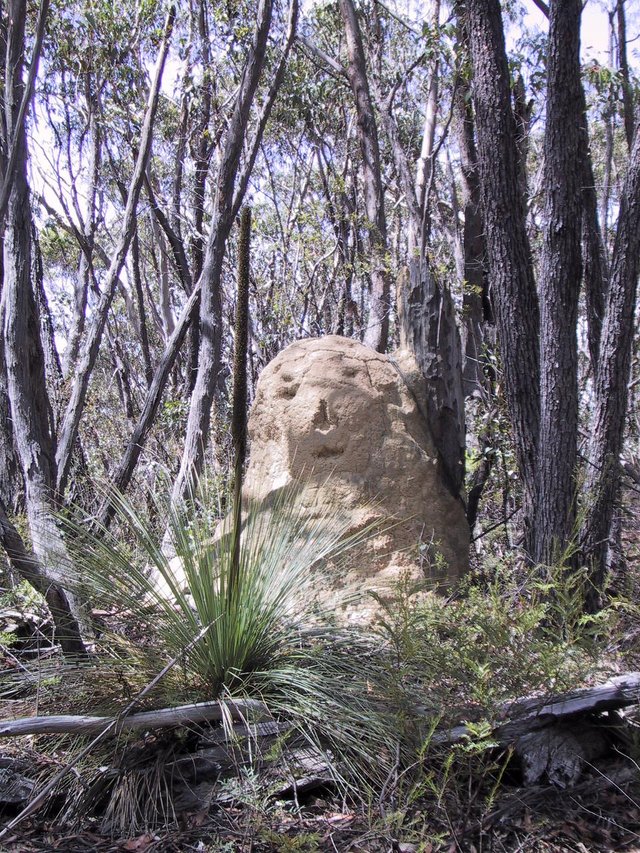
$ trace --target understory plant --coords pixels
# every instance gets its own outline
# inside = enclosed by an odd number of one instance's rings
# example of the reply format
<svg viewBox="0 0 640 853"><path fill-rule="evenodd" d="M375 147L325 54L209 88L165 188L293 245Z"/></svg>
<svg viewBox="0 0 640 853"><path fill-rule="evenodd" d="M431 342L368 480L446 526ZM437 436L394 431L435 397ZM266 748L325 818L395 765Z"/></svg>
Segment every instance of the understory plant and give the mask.
<svg viewBox="0 0 640 853"><path fill-rule="evenodd" d="M584 613L586 572L569 572L563 567L517 569L505 561L491 566L492 581L478 586L472 576L448 600L425 590L425 584L406 575L399 579L391 598L377 597L381 608L378 630L390 648L390 688L399 694L420 692L424 704L443 714L443 721L459 722L462 714L489 717L511 701L527 694L559 693L577 686L606 670L609 641L618 614L615 606L593 614Z"/></svg>
<svg viewBox="0 0 640 853"><path fill-rule="evenodd" d="M553 694L579 685L600 670L615 615L613 608L594 616L582 612L584 576L561 568L525 571L506 562L491 566L492 583L479 587L472 578L448 600L428 591L412 572L401 577L389 597L376 596L380 618L367 633L341 628L316 593L328 585L328 563L335 580L342 556L362 542L368 531L351 534L349 516L297 489L285 489L265 503L247 503L242 516L239 559L234 565L232 525L214 509L221 504L206 481L184 506L171 508L156 500L154 528L123 496L110 495L116 509L115 532L87 535L82 524L66 522L79 591L104 620L105 632L97 638L97 654L82 688L87 692L115 660L125 682L155 675L169 659L180 661L152 697L155 704L250 697L261 699L272 717L290 727L263 758L287 761L300 744L327 763L333 778L362 801L379 802L391 836L422 840L428 831L434 839L463 813L491 808L510 761L510 752L495 749L492 725L507 714L511 701L526 693ZM96 755L82 782L94 802L102 784L112 785L107 815L125 832L171 819L171 782L162 769L181 752L181 735L166 733L150 742L120 743L121 757ZM449 728L466 722L467 736L454 744L446 740ZM90 800L68 791L65 802L83 804ZM148 796L140 778L160 793ZM144 791L134 803L132 789Z"/></svg>
<svg viewBox="0 0 640 853"><path fill-rule="evenodd" d="M327 611L317 591L327 589L327 565L338 574L341 557L371 533L367 530L351 533L349 515L295 487L282 489L265 502L248 502L243 511L238 553L234 556L234 533L231 524L210 510L220 502L209 492L206 477L193 495L178 508L158 501L154 515L167 521L164 540L122 495L109 495L116 510L118 537L105 530L87 536L80 525L68 522L77 585L88 602L110 616L124 613L142 640L139 656L147 649L153 659L183 657L179 665L185 697L201 700L249 697L262 699L272 714L285 716L305 739L339 757L333 768L338 775L345 769L368 781L385 774L385 763L396 753L389 747L391 710L382 703L379 693L368 686L377 679L378 663L369 638L335 625L334 614ZM123 647L106 635L101 644L107 652Z"/></svg>
<svg viewBox="0 0 640 853"><path fill-rule="evenodd" d="M610 640L616 633L618 607L612 606L594 615L584 613L586 572L568 572L564 566L524 568L505 560L491 565L491 583L479 585L472 576L448 600L433 593L408 573L400 578L391 597L376 596L381 609L377 629L386 649L384 692L395 709L398 735L410 760L405 760L386 787L388 813L401 828L407 841L435 840L440 830L446 838L451 826L479 820L493 805L512 769L512 750L495 742L494 727L508 719L522 696L546 697L581 687L593 679L600 680L617 667ZM464 724L466 735L450 739L449 732Z"/></svg>

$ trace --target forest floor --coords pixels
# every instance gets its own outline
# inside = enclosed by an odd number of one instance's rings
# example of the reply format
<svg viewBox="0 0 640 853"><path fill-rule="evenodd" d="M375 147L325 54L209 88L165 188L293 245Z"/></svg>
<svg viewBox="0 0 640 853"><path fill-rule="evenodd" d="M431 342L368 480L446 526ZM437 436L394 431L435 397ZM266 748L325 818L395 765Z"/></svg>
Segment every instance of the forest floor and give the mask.
<svg viewBox="0 0 640 853"><path fill-rule="evenodd" d="M482 782L470 775L449 786L440 801L430 793L407 789L405 797L380 794L376 802L345 802L330 785L320 783L305 794L274 796L273 778L269 784L257 774L247 774L246 783L235 788L222 786L227 793L206 807L177 814L177 819L163 828L125 833L105 833L100 813L62 824L54 797L42 812L26 818L0 841L0 850L9 853L44 853L49 850L64 853L117 853L174 853L191 851L203 853L391 853L562 853L590 853L596 851L640 851L640 769L630 756L615 756L586 770L577 784L564 790L550 785L522 786L517 772L507 771L498 782L490 775ZM31 760L36 765L64 765L67 758L63 749L38 753L33 739L24 738L14 741L2 754ZM3 823L20 810L2 814Z"/></svg>
<svg viewBox="0 0 640 853"><path fill-rule="evenodd" d="M11 821L24 809L25 799L0 811L0 853L90 853L188 853L418 853L595 853L617 851L640 852L640 710L625 713L626 740L616 743L607 756L592 763L585 761L578 781L564 788L548 784L524 785L521 770L508 749L492 757L481 750L459 750L454 763L445 749L422 756L416 782L401 772L375 793L345 798L323 777L297 790L281 778L246 763L223 781L215 779L198 807L168 808L171 820L148 823L134 819L125 830L112 817L111 826L105 818L104 799L93 802L93 808L72 808L74 797L79 803L101 771L122 766L124 753L104 743L91 764L74 768L38 811L11 827ZM79 740L41 735L0 741L0 789L5 769L15 761L26 777L36 780L36 788L75 758ZM94 714L100 688L114 697L123 685L92 682L81 697L69 687L47 702L44 678L36 693L30 687L23 698L0 700L0 720L65 711ZM606 645L612 672L640 671L640 621L635 610ZM189 754L188 732L175 728L158 737L146 734L136 741L155 741L173 757ZM5 608L3 623L6 629L12 621L33 637L42 629L35 607ZM0 635L0 669L21 666L16 646L5 646ZM152 773L132 777L131 799L141 803L140 786L154 793ZM624 545L632 566L640 565L640 535ZM127 791L123 787L118 806L121 814L127 814ZM639 584L636 580L631 601L637 601ZM640 519L633 517L633 530L640 529Z"/></svg>
<svg viewBox="0 0 640 853"><path fill-rule="evenodd" d="M637 778L631 786L604 785L593 779L569 792L538 788L505 792L495 801L490 814L475 814L472 807L457 826L454 822L462 817L443 810L426 817L416 804L400 816L377 807L368 812L346 809L327 794L316 794L295 806L278 802L265 811L246 804L214 809L209 813L185 814L179 826L119 840L105 837L90 822L74 830L57 826L52 822L25 822L12 836L1 842L6 853L32 853L50 851L69 853L132 851L139 853L203 852L274 853L326 853L424 853L473 851L492 853L558 853L566 851L640 851L640 789Z"/></svg>

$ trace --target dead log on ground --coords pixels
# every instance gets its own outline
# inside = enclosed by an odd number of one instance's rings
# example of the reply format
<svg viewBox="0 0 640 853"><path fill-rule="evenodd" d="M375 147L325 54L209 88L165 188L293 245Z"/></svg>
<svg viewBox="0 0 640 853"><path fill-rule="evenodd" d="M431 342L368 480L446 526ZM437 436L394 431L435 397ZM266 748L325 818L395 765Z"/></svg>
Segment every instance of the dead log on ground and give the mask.
<svg viewBox="0 0 640 853"><path fill-rule="evenodd" d="M121 732L173 727L206 722L217 722L227 719L243 722L248 716L269 715L266 707L261 701L249 699L239 699L199 703L132 714L119 720L116 716L67 715L31 717L0 721L0 737L15 737L24 735L51 734L98 734L117 722L114 728L114 735Z"/></svg>
<svg viewBox="0 0 640 853"><path fill-rule="evenodd" d="M528 786L545 780L558 788L574 786L585 767L610 752L612 740L620 731L623 720L619 713L623 709L640 703L640 672L631 672L612 678L604 684L553 697L526 697L503 707L504 722L497 723L492 729L489 740L501 747L513 749L521 764L523 783ZM462 724L444 732L436 732L433 743L451 746L472 737L472 729Z"/></svg>

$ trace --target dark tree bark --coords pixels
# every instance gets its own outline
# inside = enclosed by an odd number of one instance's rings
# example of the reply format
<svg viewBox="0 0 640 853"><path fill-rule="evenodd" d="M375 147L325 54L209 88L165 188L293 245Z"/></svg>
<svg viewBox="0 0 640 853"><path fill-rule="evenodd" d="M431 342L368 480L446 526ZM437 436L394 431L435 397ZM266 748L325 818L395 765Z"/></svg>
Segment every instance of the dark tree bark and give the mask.
<svg viewBox="0 0 640 853"><path fill-rule="evenodd" d="M237 292L234 342L233 391L231 427L234 455L234 477L232 561L228 592L230 599L234 595L240 572L240 555L242 516L242 488L247 442L247 359L249 336L250 241L251 237L251 209L246 206L241 212L238 250Z"/></svg>
<svg viewBox="0 0 640 853"><path fill-rule="evenodd" d="M457 86L455 106L456 129L461 162L462 196L464 215L463 246L463 351L464 355L463 372L463 388L465 398L482 395L488 385L485 373L486 357L485 325L492 321L488 280L486 272L486 250L482 217L480 206L480 189L474 121L468 86L460 79Z"/></svg>
<svg viewBox="0 0 640 853"><path fill-rule="evenodd" d="M370 312L364 339L365 344L380 352L385 352L388 344L390 303L390 289L386 258L387 248L387 232L384 208L384 196L377 128L367 76L365 56L360 29L353 0L338 0L345 29L348 58L347 76L354 96L357 116L358 136L362 157L365 209L369 239L371 289Z"/></svg>
<svg viewBox="0 0 640 853"><path fill-rule="evenodd" d="M578 158L583 171L582 178L582 251L583 275L588 344L592 370L595 376L599 358L600 338L605 309L605 302L609 278L608 261L599 220L597 195L590 149L587 106L583 87L580 83L579 90L580 106L583 116L580 127L580 146ZM550 11L546 4L538 5L548 19Z"/></svg>
<svg viewBox="0 0 640 853"><path fill-rule="evenodd" d="M537 472L537 500L535 518L535 550L533 555L535 562L550 564L560 556L573 531L575 517L578 410L577 363L577 335L576 331L581 275L581 247L582 181L584 172L579 159L584 147L581 143L582 114L579 45L581 0L555 0L551 3L547 74L546 120L544 146L544 178L545 193L543 239L539 289L540 319L540 425Z"/></svg>
<svg viewBox="0 0 640 853"><path fill-rule="evenodd" d="M583 274L588 343L592 370L595 376L598 368L601 332L605 309L605 302L609 279L608 262L598 215L598 205L595 181L589 148L589 138L586 103L582 84L580 90L581 108L583 115L581 126L579 160L583 170L582 177L582 244Z"/></svg>
<svg viewBox="0 0 640 853"><path fill-rule="evenodd" d="M473 71L472 95L476 121L481 198L489 269L500 352L504 374L504 387L513 433L518 465L523 482L525 522L531 530L535 500L538 437L540 417L538 328L539 312L530 248L525 225L525 208L520 186L516 126L511 106L509 74L499 0L469 0L462 12L468 34Z"/></svg>
<svg viewBox="0 0 640 853"><path fill-rule="evenodd" d="M436 283L426 259L413 259L409 265L409 283L403 289L400 316L400 344L413 352L424 379L427 402L427 421L439 455L444 481L452 494L459 498L464 479L465 423L460 340L457 328L454 307L449 293Z"/></svg>
<svg viewBox="0 0 640 853"><path fill-rule="evenodd" d="M595 405L591 425L585 491L585 510L580 539L584 561L589 566L594 587L588 603L592 608L596 606L606 578L608 545L613 515L620 482L620 461L628 397L628 381L632 354L637 283L640 272L640 126L636 124L635 139L622 192L600 350L600 358L595 383Z"/></svg>
<svg viewBox="0 0 640 853"><path fill-rule="evenodd" d="M627 46L625 0L618 0L616 8L617 39L618 53L618 67L620 71L624 120L625 134L629 151L631 151L633 143L635 119L635 106L634 92L630 77L627 55Z"/></svg>

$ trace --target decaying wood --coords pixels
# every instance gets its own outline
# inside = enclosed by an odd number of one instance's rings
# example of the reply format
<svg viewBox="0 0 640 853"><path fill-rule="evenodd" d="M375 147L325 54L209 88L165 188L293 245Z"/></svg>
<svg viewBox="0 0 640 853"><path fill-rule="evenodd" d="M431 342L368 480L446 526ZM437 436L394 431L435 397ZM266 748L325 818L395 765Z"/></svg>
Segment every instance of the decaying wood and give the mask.
<svg viewBox="0 0 640 853"><path fill-rule="evenodd" d="M495 724L489 740L498 746L511 748L520 763L523 783L528 786L544 782L559 788L573 787L578 781L584 768L606 755L611 749L611 735L620 724L621 718L616 712L626 707L640 703L640 673L634 672L614 677L604 684L554 697L529 697L516 701L503 709L505 721ZM433 742L444 745L454 744L472 736L470 727L462 725L445 732L436 732ZM597 716L607 712L608 718Z"/></svg>
<svg viewBox="0 0 640 853"><path fill-rule="evenodd" d="M526 734L518 738L514 745L515 753L520 760L523 783L527 786L540 783L543 779L559 788L574 786L580 776L586 762L590 764L606 755L610 748L610 742L603 725L573 725L565 723Z"/></svg>
<svg viewBox="0 0 640 853"><path fill-rule="evenodd" d="M528 697L518 700L503 707L503 722L496 723L490 738L501 746L509 746L519 737L555 724L560 721L584 714L594 714L622 709L640 703L640 672L630 672L611 678L604 684L571 692L554 697ZM472 732L465 724L451 728L446 732L437 732L433 742L441 744L453 744L471 736Z"/></svg>
<svg viewBox="0 0 640 853"><path fill-rule="evenodd" d="M197 739L198 746L190 753L176 756L165 763L164 770L172 788L175 808L203 808L235 794L219 789L219 780L268 755L274 741L290 732L291 724L270 719L266 706L258 700L239 699L199 703L115 717L91 716L72 716L34 717L0 722L0 737L50 733L97 734L100 739L110 733L147 730L226 720L230 724L210 729L205 726ZM583 770L611 752L612 737L623 722L618 710L640 703L640 671L618 676L601 685L552 697L526 697L503 707L489 739L492 745L509 748L520 761L523 784L530 786L549 784L557 788L573 788L579 781ZM326 758L321 752L289 743L279 759L269 766L279 779L284 770L277 796L294 796L330 782L331 777ZM431 743L448 746L474 736L472 727L461 725L447 731L437 731ZM101 786L106 778L120 772L115 766L106 770L95 783Z"/></svg>
<svg viewBox="0 0 640 853"><path fill-rule="evenodd" d="M226 718L243 721L249 714L266 714L266 706L257 700L239 700L198 703L132 714L119 720L113 716L65 715L32 717L0 721L0 737L15 737L24 735L69 733L74 734L97 734L112 726L115 734L120 732L179 726L197 723L219 721Z"/></svg>
<svg viewBox="0 0 640 853"><path fill-rule="evenodd" d="M0 804L7 805L21 805L29 799L35 786L35 781L24 775L26 769L25 762L9 757L4 758L0 757Z"/></svg>
<svg viewBox="0 0 640 853"><path fill-rule="evenodd" d="M242 766L262 755L273 743L277 739L292 729L290 724L269 720L253 725L242 722L234 724L230 729L226 727L214 730L203 741L207 745L199 747L195 752L178 756L164 766L167 773L182 780L197 783L218 775L223 770Z"/></svg>
<svg viewBox="0 0 640 853"><path fill-rule="evenodd" d="M497 722L490 738L501 746L508 746L518 738L574 716L617 710L640 703L640 672L631 672L612 678L604 684L552 697L526 697L504 706L502 712L503 722ZM117 731L129 731L180 726L191 723L215 722L226 718L243 723L248 715L268 716L268 709L261 701L249 699L197 703L131 714L119 721ZM81 715L59 715L22 718L0 721L0 737L15 737L23 735L63 733L94 734L102 731L114 723L117 717ZM465 724L435 734L433 742L442 745L457 743L472 735L472 730Z"/></svg>

